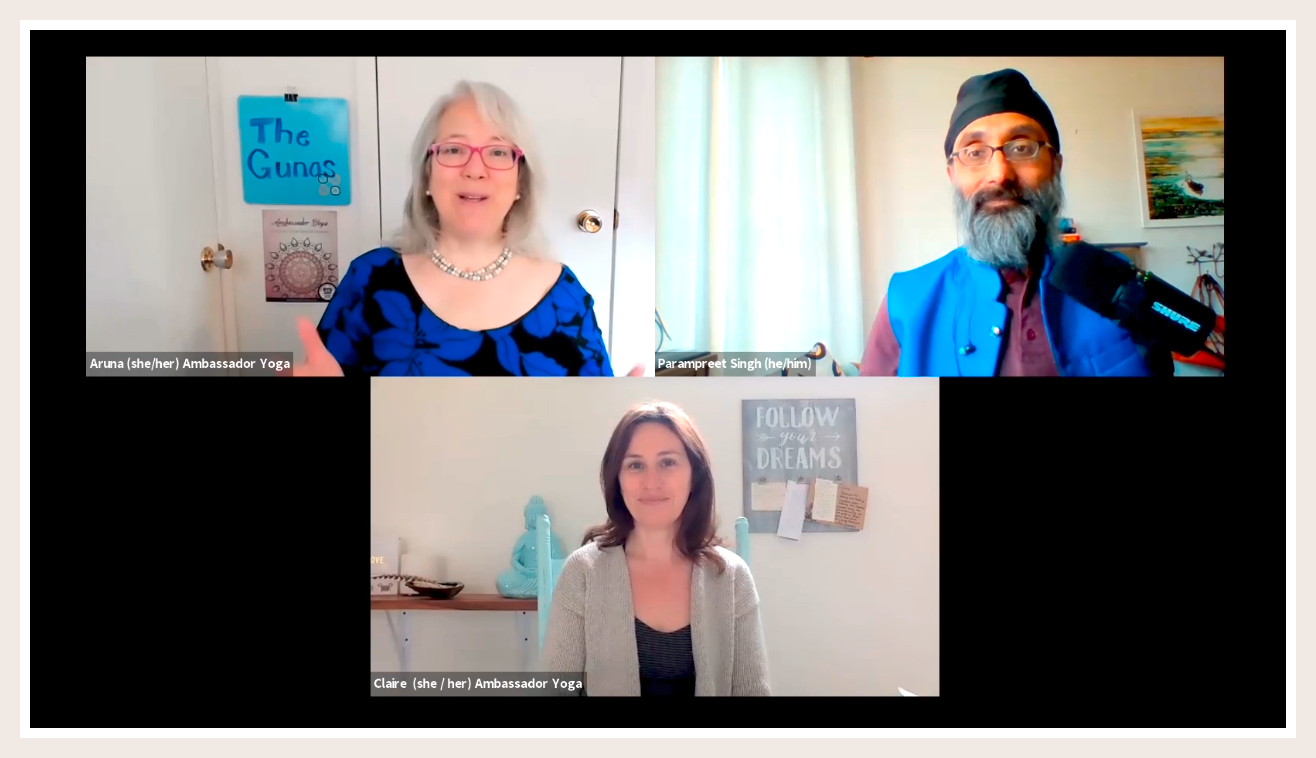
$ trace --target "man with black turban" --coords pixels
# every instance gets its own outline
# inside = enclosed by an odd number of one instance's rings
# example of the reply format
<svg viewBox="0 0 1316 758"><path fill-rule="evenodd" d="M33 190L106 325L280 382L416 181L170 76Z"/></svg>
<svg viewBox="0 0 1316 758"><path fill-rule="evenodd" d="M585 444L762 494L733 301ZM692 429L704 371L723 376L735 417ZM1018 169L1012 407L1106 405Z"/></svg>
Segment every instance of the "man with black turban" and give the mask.
<svg viewBox="0 0 1316 758"><path fill-rule="evenodd" d="M860 374L880 376L1142 376L1174 372L1168 352L1147 353L1118 325L1082 305L1047 282L1052 253L1060 247L1059 221L1063 203L1061 138L1050 110L1022 72L1007 69L966 79L959 91L943 147L963 246L924 266L893 276L868 339Z"/></svg>

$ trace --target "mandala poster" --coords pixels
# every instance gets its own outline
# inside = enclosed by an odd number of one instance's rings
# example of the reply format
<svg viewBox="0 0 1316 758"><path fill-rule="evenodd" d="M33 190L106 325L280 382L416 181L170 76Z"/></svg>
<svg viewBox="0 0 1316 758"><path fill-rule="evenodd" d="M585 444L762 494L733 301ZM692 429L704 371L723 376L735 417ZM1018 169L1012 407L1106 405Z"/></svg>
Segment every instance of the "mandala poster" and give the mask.
<svg viewBox="0 0 1316 758"><path fill-rule="evenodd" d="M333 296L339 281L337 211L265 210L263 216L264 271L266 302L328 302Z"/></svg>

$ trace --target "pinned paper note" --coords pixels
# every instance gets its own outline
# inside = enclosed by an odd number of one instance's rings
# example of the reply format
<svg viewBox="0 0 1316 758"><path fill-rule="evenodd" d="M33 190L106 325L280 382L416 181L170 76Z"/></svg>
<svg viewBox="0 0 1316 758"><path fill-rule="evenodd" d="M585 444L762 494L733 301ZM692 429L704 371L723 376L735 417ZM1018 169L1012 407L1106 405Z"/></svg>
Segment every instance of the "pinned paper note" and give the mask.
<svg viewBox="0 0 1316 758"><path fill-rule="evenodd" d="M817 479L814 485L814 493L811 518L816 521L835 522L838 487L837 483L823 479Z"/></svg>
<svg viewBox="0 0 1316 758"><path fill-rule="evenodd" d="M805 515L806 502L809 488L806 482L790 482L785 484L785 497L777 532L778 536L798 541L801 539Z"/></svg>
<svg viewBox="0 0 1316 758"><path fill-rule="evenodd" d="M862 530L865 522L868 496L868 488L851 484L818 478L810 484L806 505L806 518L810 521L842 527L848 530Z"/></svg>
<svg viewBox="0 0 1316 758"><path fill-rule="evenodd" d="M782 511L786 495L786 482L773 482L771 483L752 483L752 511Z"/></svg>
<svg viewBox="0 0 1316 758"><path fill-rule="evenodd" d="M837 488L834 523L862 531L866 518L866 512L868 504L868 488L850 484L840 484Z"/></svg>

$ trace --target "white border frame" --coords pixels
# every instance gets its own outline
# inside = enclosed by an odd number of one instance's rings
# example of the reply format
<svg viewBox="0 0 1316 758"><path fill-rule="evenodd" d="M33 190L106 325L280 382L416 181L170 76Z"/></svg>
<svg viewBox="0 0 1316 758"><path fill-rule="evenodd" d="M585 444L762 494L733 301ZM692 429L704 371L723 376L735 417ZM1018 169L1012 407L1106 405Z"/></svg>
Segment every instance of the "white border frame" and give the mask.
<svg viewBox="0 0 1316 758"><path fill-rule="evenodd" d="M15 336L19 349L18 529L19 545L18 619L19 738L127 738L376 737L391 739L422 737L628 739L701 737L727 739L762 738L763 729L729 728L572 729L559 727L493 732L481 729L391 728L34 728L30 727L32 663L32 515L30 461L31 315L31 30L86 30L107 31L221 29L238 32L283 29L287 24L266 19L190 21L96 19L20 21L17 136L20 180L17 202L19 238L19 328ZM1002 19L972 22L979 28L1009 32L1036 31L1051 33L1076 26L1110 31L1182 29L1286 30L1285 126L1286 214L1280 221L1285 229L1286 403L1286 726L1282 728L1001 728L997 729L913 728L783 728L770 734L774 740L793 737L977 738L1015 740L1002 747L981 745L979 752L1003 755L1056 755L1062 746L1020 742L1038 738L1297 738L1297 629L1297 381L1298 351L1297 282L1297 44L1295 20L1160 20L1118 18L1083 22ZM590 28L597 30L823 30L879 30L946 29L956 21L862 20L697 20L640 21L590 18ZM480 29L577 30L583 25L580 20L533 20L510 20L517 12L509 9L502 19L469 20L467 26ZM451 31L452 22L430 20L358 21L329 20L316 22L321 29L426 29ZM1197 755L1223 755L1221 747L1199 744L1190 747ZM1151 746L1136 742L1121 751L1127 754L1145 754ZM1102 749L1065 745L1067 753L1094 754ZM902 745L911 754L927 754L927 747ZM1248 745L1247 751L1260 754L1268 748ZM327 756L344 750L320 750Z"/></svg>

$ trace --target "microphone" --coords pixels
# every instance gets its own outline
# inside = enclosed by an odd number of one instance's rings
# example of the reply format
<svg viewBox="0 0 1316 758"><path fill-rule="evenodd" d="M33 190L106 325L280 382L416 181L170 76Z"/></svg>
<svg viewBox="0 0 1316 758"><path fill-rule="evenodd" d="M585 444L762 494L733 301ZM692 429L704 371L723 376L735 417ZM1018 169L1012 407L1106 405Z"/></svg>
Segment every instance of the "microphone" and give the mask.
<svg viewBox="0 0 1316 758"><path fill-rule="evenodd" d="M1126 259L1112 252L1084 243L1063 246L1054 251L1049 283L1085 306L1120 325L1140 345L1163 347L1182 356L1192 356L1203 348L1217 322L1217 314L1209 307L1150 273L1139 269Z"/></svg>

